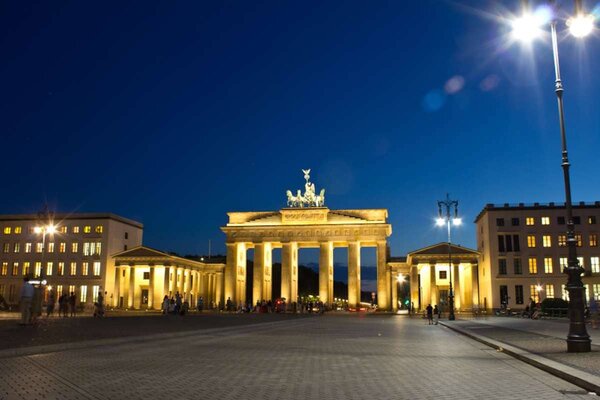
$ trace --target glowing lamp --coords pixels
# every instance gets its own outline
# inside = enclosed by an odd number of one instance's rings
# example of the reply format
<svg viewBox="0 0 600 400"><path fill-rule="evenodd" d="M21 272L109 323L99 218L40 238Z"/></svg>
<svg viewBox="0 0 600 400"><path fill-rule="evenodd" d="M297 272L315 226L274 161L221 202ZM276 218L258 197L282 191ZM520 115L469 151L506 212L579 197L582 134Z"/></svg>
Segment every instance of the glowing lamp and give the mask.
<svg viewBox="0 0 600 400"><path fill-rule="evenodd" d="M542 32L541 27L544 21L538 14L531 14L527 13L512 21L512 37L516 40L524 42L530 42L541 36Z"/></svg>
<svg viewBox="0 0 600 400"><path fill-rule="evenodd" d="M444 226L446 222L444 218L439 218L437 219L436 220L436 225L439 226Z"/></svg>
<svg viewBox="0 0 600 400"><path fill-rule="evenodd" d="M594 16L590 14L580 14L567 20L567 25L572 35L578 38L584 37L588 35L593 31L594 27Z"/></svg>
<svg viewBox="0 0 600 400"><path fill-rule="evenodd" d="M454 218L452 222L454 226L460 226L462 223L462 219L460 218Z"/></svg>
<svg viewBox="0 0 600 400"><path fill-rule="evenodd" d="M536 285L536 291L540 292L541 291L543 290L543 287L540 285Z"/></svg>
<svg viewBox="0 0 600 400"><path fill-rule="evenodd" d="M38 234L42 233L42 229L41 227L37 227L37 225L34 229L34 233Z"/></svg>
<svg viewBox="0 0 600 400"><path fill-rule="evenodd" d="M57 230L55 226L53 225L49 225L46 229L47 233L52 234L54 234L56 231Z"/></svg>

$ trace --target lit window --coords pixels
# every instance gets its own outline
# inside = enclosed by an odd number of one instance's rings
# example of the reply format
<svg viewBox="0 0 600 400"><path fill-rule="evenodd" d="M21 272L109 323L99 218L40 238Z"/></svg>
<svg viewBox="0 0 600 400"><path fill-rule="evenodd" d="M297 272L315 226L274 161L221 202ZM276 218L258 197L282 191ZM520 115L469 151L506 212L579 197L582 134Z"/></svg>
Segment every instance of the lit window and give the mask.
<svg viewBox="0 0 600 400"><path fill-rule="evenodd" d="M90 254L90 243L88 242L84 242L83 247L83 255L85 256L89 256Z"/></svg>
<svg viewBox="0 0 600 400"><path fill-rule="evenodd" d="M546 298L554 298L554 286L551 284L547 284L546 287Z"/></svg>
<svg viewBox="0 0 600 400"><path fill-rule="evenodd" d="M82 275L87 276L89 273L89 262L83 262L82 265Z"/></svg>
<svg viewBox="0 0 600 400"><path fill-rule="evenodd" d="M582 257L577 257L579 265L581 268L585 268L584 263L584 258Z"/></svg>
<svg viewBox="0 0 600 400"><path fill-rule="evenodd" d="M536 302L534 303L538 303L540 302L540 298L538 289L538 285L530 285L530 297Z"/></svg>
<svg viewBox="0 0 600 400"><path fill-rule="evenodd" d="M6 276L8 273L8 262L2 262L1 274L2 276Z"/></svg>
<svg viewBox="0 0 600 400"><path fill-rule="evenodd" d="M24 262L23 267L23 271L22 271L24 276L29 274L30 272L30 262Z"/></svg>
<svg viewBox="0 0 600 400"><path fill-rule="evenodd" d="M9 253L10 251L10 243L4 243L3 248L3 252L5 253Z"/></svg>
<svg viewBox="0 0 600 400"><path fill-rule="evenodd" d="M95 232L100 234L103 233L103 227L102 225L98 225L97 227L96 225Z"/></svg>
<svg viewBox="0 0 600 400"><path fill-rule="evenodd" d="M550 218L548 217L541 217L541 224L544 225L549 225L550 223Z"/></svg>
<svg viewBox="0 0 600 400"><path fill-rule="evenodd" d="M57 285L57 295L59 296L63 294L63 286L61 285Z"/></svg>
<svg viewBox="0 0 600 400"><path fill-rule="evenodd" d="M76 288L75 290L75 285L69 285L69 293L67 294L71 294L71 293L75 294Z"/></svg>
<svg viewBox="0 0 600 400"><path fill-rule="evenodd" d="M57 275L62 276L65 274L65 263L63 262L59 262L58 264Z"/></svg>
<svg viewBox="0 0 600 400"><path fill-rule="evenodd" d="M548 257L544 258L544 265L545 273L548 274L552 274L553 272L553 266L552 259L551 257Z"/></svg>
<svg viewBox="0 0 600 400"><path fill-rule="evenodd" d="M87 299L87 285L82 285L80 288L80 301L81 303L85 303Z"/></svg>
<svg viewBox="0 0 600 400"><path fill-rule="evenodd" d="M41 276L42 269L42 265L41 262L35 262L35 271L34 276L38 277Z"/></svg>
<svg viewBox="0 0 600 400"><path fill-rule="evenodd" d="M582 245L582 235L580 234L575 234L576 245L577 247L581 247Z"/></svg>
<svg viewBox="0 0 600 400"><path fill-rule="evenodd" d="M528 235L527 238L528 247L530 248L534 248L536 247L536 243L535 236L533 235Z"/></svg>
<svg viewBox="0 0 600 400"><path fill-rule="evenodd" d="M91 233L91 226L84 226L84 233Z"/></svg>
<svg viewBox="0 0 600 400"><path fill-rule="evenodd" d="M19 272L19 263L17 262L13 262L12 273L13 276L17 276Z"/></svg>
<svg viewBox="0 0 600 400"><path fill-rule="evenodd" d="M559 263L561 271L564 271L568 266L568 261L567 257L563 257L559 258Z"/></svg>
<svg viewBox="0 0 600 400"><path fill-rule="evenodd" d="M529 258L529 273L532 274L537 274L537 259L535 258Z"/></svg>
<svg viewBox="0 0 600 400"><path fill-rule="evenodd" d="M14 246L14 253L19 253L20 251L20 243L15 243Z"/></svg>
<svg viewBox="0 0 600 400"><path fill-rule="evenodd" d="M527 217L526 220L526 225L531 226L535 224L534 219L533 217Z"/></svg>
<svg viewBox="0 0 600 400"><path fill-rule="evenodd" d="M59 252L61 253L65 253L66 251L66 244L65 242L61 242L59 248Z"/></svg>
<svg viewBox="0 0 600 400"><path fill-rule="evenodd" d="M588 219L588 224L596 224L596 217L594 216L589 216ZM16 232L16 229L15 230Z"/></svg>
<svg viewBox="0 0 600 400"><path fill-rule="evenodd" d="M99 285L94 285L93 288L93 298L92 300L95 304L98 300L98 298L100 287Z"/></svg>
<svg viewBox="0 0 600 400"><path fill-rule="evenodd" d="M32 244L30 243L26 243L25 246L25 253L31 253L32 248Z"/></svg>
<svg viewBox="0 0 600 400"><path fill-rule="evenodd" d="M72 233L76 234L79 233L80 229L79 226L73 226L72 229Z"/></svg>
<svg viewBox="0 0 600 400"><path fill-rule="evenodd" d="M72 245L72 253L77 253L78 251L78 244L77 242L73 242Z"/></svg>
<svg viewBox="0 0 600 400"><path fill-rule="evenodd" d="M66 234L67 232L67 226L63 226L59 227L58 231L60 232L58 233Z"/></svg>
<svg viewBox="0 0 600 400"><path fill-rule="evenodd" d="M567 236L565 235L558 235L558 246L561 247L566 247L567 245Z"/></svg>
<svg viewBox="0 0 600 400"><path fill-rule="evenodd" d="M589 246L592 247L596 247L597 245L597 235L595 234L590 234L589 237Z"/></svg>
<svg viewBox="0 0 600 400"><path fill-rule="evenodd" d="M41 242L37 242L39 243L36 243L36 253L42 253L43 249L43 244Z"/></svg>
<svg viewBox="0 0 600 400"><path fill-rule="evenodd" d="M54 251L55 246L54 242L50 242L49 244L48 242L48 253L53 253Z"/></svg>
<svg viewBox="0 0 600 400"><path fill-rule="evenodd" d="M101 242L96 242L96 249L95 254L100 255L101 255Z"/></svg>
<svg viewBox="0 0 600 400"><path fill-rule="evenodd" d="M11 234L11 227L5 227L3 231L3 233L7 235Z"/></svg>
<svg viewBox="0 0 600 400"><path fill-rule="evenodd" d="M590 260L591 272L594 273L600 273L600 257L591 257Z"/></svg>
<svg viewBox="0 0 600 400"><path fill-rule="evenodd" d="M99 262L94 262L93 267L94 271L94 276L100 276L101 272L101 263Z"/></svg>
<svg viewBox="0 0 600 400"><path fill-rule="evenodd" d="M47 276L51 276L53 271L53 262L47 262L47 266L46 273Z"/></svg>
<svg viewBox="0 0 600 400"><path fill-rule="evenodd" d="M70 274L71 276L75 276L76 274L76 266L77 266L76 262L71 262L70 267Z"/></svg>
<svg viewBox="0 0 600 400"><path fill-rule="evenodd" d="M595 300L600 300L600 284L593 284L592 289L593 287L593 295Z"/></svg>
<svg viewBox="0 0 600 400"><path fill-rule="evenodd" d="M551 247L551 236L549 235L544 235L543 238L543 247Z"/></svg>
<svg viewBox="0 0 600 400"><path fill-rule="evenodd" d="M18 226L16 228L15 226L14 233L15 234L21 234L22 232L22 227Z"/></svg>

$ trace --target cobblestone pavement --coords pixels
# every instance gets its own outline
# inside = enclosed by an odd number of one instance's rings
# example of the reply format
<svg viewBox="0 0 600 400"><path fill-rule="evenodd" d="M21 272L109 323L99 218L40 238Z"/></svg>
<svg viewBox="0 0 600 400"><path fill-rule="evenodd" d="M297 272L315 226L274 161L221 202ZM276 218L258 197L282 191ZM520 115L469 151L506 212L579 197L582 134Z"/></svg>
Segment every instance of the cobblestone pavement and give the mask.
<svg viewBox="0 0 600 400"><path fill-rule="evenodd" d="M580 399L589 396L576 387L441 326L428 326L421 320L404 317L351 315L347 316L316 316L294 320L286 319L278 323L248 325L222 331L200 331L194 336L149 342L114 345L12 358L0 359L0 399L274 399Z"/></svg>
<svg viewBox="0 0 600 400"><path fill-rule="evenodd" d="M453 324L477 334L517 347L584 371L600 376L600 337L598 329L594 330L588 326L588 331L592 339L592 351L588 353L567 353L566 336L568 332L568 322L564 320L533 320L514 317L490 317L486 319L446 321L444 323Z"/></svg>

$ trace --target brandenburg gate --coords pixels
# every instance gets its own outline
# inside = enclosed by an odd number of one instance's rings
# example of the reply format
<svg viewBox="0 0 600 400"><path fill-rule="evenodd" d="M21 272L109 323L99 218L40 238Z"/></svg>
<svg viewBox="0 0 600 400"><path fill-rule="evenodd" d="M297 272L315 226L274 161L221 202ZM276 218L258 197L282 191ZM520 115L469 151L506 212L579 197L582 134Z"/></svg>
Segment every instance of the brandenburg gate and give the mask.
<svg viewBox="0 0 600 400"><path fill-rule="evenodd" d="M226 234L227 256L224 277L224 300L231 299L235 305L246 301L246 257L248 249L254 249L252 302L272 299L272 250L281 247L282 268L281 275L281 296L291 302L298 301L298 251L302 248L319 248L319 298L325 303L332 304L334 300L333 285L334 268L333 255L334 248L348 247L348 300L350 308L360 304L361 286L361 247L375 247L377 254L377 304L379 310L391 310L391 276L387 264L387 239L391 234L391 225L387 223L388 211L384 209L331 210L325 206L325 190L316 195L314 184L310 182L309 170L303 170L306 182L304 195L298 190L296 196L287 190L287 208L271 212L230 212L228 224L220 229Z"/></svg>

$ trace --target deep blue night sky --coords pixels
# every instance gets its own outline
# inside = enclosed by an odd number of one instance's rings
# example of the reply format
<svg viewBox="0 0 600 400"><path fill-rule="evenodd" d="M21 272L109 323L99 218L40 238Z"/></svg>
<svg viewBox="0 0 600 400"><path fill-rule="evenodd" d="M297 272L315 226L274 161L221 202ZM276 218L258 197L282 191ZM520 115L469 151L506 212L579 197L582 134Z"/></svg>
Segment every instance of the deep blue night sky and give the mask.
<svg viewBox="0 0 600 400"><path fill-rule="evenodd" d="M226 211L277 210L285 205L285 189L303 189L302 168L310 168L318 191L325 186L329 208L388 208L394 231L390 241L394 256L446 239L444 231L433 226L437 203L447 192L460 201L460 213L469 224L453 231L457 243L475 247L474 218L486 203L564 201L552 59L548 40L537 42L531 54L516 45L503 50L507 27L494 15L517 11L518 1L499 9L496 1L447 2L448 1L347 1L301 2L297 1L49 2L3 1L0 5L2 176L0 213L36 213L46 201L59 212L113 212L145 223L144 243L150 246L185 253L207 253L207 240L212 239L214 253L224 251L224 236L218 228L227 222ZM600 201L597 153L600 145L600 34L580 41L562 34L561 53L574 201ZM572 10L572 1L561 1L566 10ZM585 3L592 9L598 2Z"/></svg>

